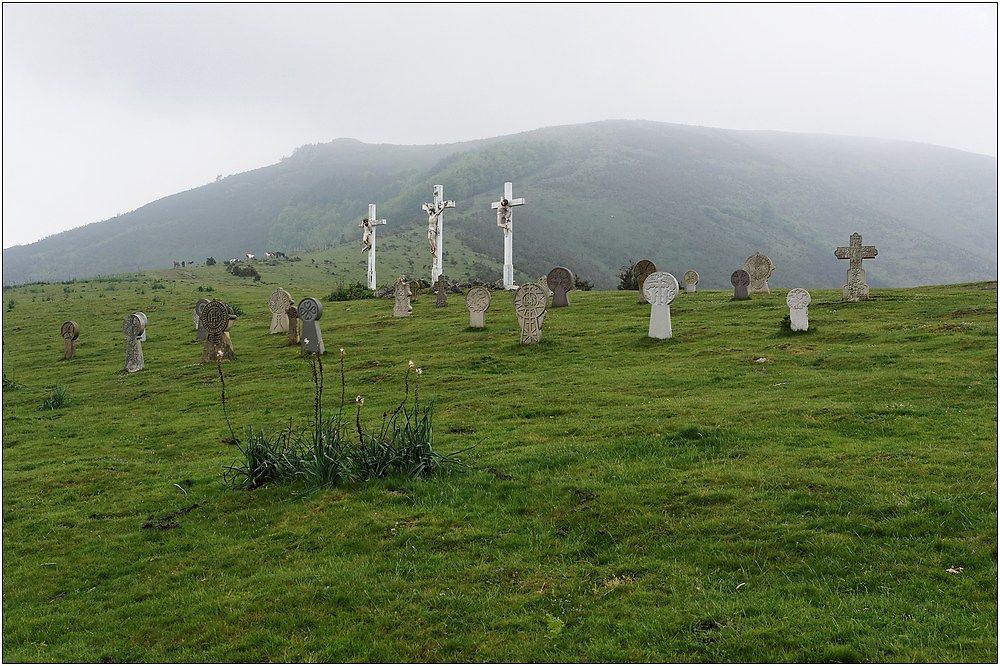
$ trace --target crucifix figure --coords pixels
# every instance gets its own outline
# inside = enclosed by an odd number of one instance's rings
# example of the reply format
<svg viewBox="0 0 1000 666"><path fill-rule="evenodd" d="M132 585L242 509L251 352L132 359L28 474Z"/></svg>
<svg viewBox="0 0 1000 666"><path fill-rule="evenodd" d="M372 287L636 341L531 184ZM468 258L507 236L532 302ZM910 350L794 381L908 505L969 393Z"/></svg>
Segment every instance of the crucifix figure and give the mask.
<svg viewBox="0 0 1000 666"><path fill-rule="evenodd" d="M515 289L513 274L512 255L512 206L525 205L525 198L512 198L512 182L505 182L503 195L500 201L491 203L491 208L497 210L497 226L503 229L504 239L504 257L503 280L504 289L509 290Z"/></svg>
<svg viewBox="0 0 1000 666"><path fill-rule="evenodd" d="M443 197L443 185L433 185L433 203L423 203L422 208L428 215L428 240L432 259L431 284L435 284L443 271L443 211L448 208L454 208L456 204L454 200L445 201Z"/></svg>
<svg viewBox="0 0 1000 666"><path fill-rule="evenodd" d="M368 217L362 220L359 225L363 230L363 252L368 252L368 260L367 277L369 289L374 290L377 288L376 279L375 252L376 254L376 227L387 223L386 219L377 219L376 212L376 203L369 204Z"/></svg>
<svg viewBox="0 0 1000 666"><path fill-rule="evenodd" d="M869 288L866 282L866 273L862 266L862 260L875 258L879 252L875 246L862 246L862 236L854 232L850 237L849 247L836 247L835 256L839 259L849 259L850 263L846 283L843 288L843 299L847 301L854 301L869 300Z"/></svg>

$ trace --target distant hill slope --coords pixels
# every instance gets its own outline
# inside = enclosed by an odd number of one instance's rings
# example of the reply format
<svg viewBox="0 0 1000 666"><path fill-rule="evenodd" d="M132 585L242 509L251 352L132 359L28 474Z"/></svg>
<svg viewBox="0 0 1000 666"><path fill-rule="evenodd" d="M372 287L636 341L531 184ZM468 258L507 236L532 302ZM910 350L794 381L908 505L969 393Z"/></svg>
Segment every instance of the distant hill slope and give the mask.
<svg viewBox="0 0 1000 666"><path fill-rule="evenodd" d="M997 260L997 159L923 144L848 137L726 130L639 121L609 121L584 125L556 127L468 143L426 146L370 145L347 139L302 147L281 162L161 199L127 214L3 251L3 284L65 279L171 265L171 261L217 259L268 250L293 252L359 243L358 223L372 200L390 223L379 231L383 238L402 233L414 239L412 248L394 247L384 259L429 273L429 254L414 227L427 224L419 205L429 198L432 184L440 183L459 206L446 217L446 273L461 279L447 264L450 251L501 259L502 240L489 207L506 179L528 203L515 211L515 267L529 275L540 275L556 264L564 264L602 288L614 288L616 268L628 260L647 256L668 271L699 270L707 287L727 286L729 273L757 249L770 255L778 268L772 282L775 286L839 286L847 267L832 254L856 230L881 251L868 272L873 286L896 286L995 279ZM347 271L361 278L363 262L353 262Z"/></svg>

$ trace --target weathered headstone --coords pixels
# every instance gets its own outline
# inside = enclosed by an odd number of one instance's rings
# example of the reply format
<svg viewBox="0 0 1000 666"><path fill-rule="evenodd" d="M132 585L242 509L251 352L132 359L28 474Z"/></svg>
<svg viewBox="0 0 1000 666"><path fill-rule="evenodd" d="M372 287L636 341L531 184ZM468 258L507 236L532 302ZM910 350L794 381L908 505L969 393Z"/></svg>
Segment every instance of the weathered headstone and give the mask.
<svg viewBox="0 0 1000 666"><path fill-rule="evenodd" d="M875 246L862 246L862 235L854 232L850 237L849 246L836 248L835 255L838 259L850 259L850 265L847 275L846 283L843 288L843 300L854 302L869 299L869 289L866 279L866 273L862 266L862 260L875 258L879 252Z"/></svg>
<svg viewBox="0 0 1000 666"><path fill-rule="evenodd" d="M296 305L290 305L286 311L289 323L288 328L288 345L298 346L300 341L299 330L299 324L298 311Z"/></svg>
<svg viewBox="0 0 1000 666"><path fill-rule="evenodd" d="M809 326L808 319L808 306L811 301L811 296L807 290L800 288L793 288L787 293L786 302L789 308L790 323L792 331L807 331Z"/></svg>
<svg viewBox="0 0 1000 666"><path fill-rule="evenodd" d="M126 342L125 364L124 371L128 373L138 372L144 368L144 360L141 342L147 321L143 312L133 312L124 319L123 330Z"/></svg>
<svg viewBox="0 0 1000 666"><path fill-rule="evenodd" d="M743 267L750 276L750 286L749 291L751 294L760 293L770 294L770 290L767 282L775 270L775 266L769 257L757 251L756 253L747 258Z"/></svg>
<svg viewBox="0 0 1000 666"><path fill-rule="evenodd" d="M293 302L292 298L289 292L279 286L271 295L268 301L268 307L272 314L272 318L270 327L269 334L287 333L289 325L287 311Z"/></svg>
<svg viewBox="0 0 1000 666"><path fill-rule="evenodd" d="M670 304L677 296L679 288L676 278L668 272L655 272L645 279L643 290L645 296L651 307L648 334L650 338L667 339L672 338L672 329L670 311Z"/></svg>
<svg viewBox="0 0 1000 666"><path fill-rule="evenodd" d="M485 312L490 306L492 297L490 290L482 286L473 286L469 290L466 296L466 305L469 312L469 326L472 328L485 328Z"/></svg>
<svg viewBox="0 0 1000 666"><path fill-rule="evenodd" d="M439 274L435 283L436 301L436 307L447 307L447 297L448 285L446 276L443 274Z"/></svg>
<svg viewBox="0 0 1000 666"><path fill-rule="evenodd" d="M741 268L733 272L731 278L731 283L734 288L734 300L750 300L750 295L748 290L751 279L749 274L746 270Z"/></svg>
<svg viewBox="0 0 1000 666"><path fill-rule="evenodd" d="M700 276L698 272L694 270L689 270L684 273L682 277L685 287L685 293L691 293L696 292L697 285L700 280Z"/></svg>
<svg viewBox="0 0 1000 666"><path fill-rule="evenodd" d="M228 304L218 300L212 300L202 308L200 320L206 332L201 362L220 362L224 360L236 360L235 353L229 332L235 320L236 316Z"/></svg>
<svg viewBox="0 0 1000 666"><path fill-rule="evenodd" d="M394 317L409 317L412 313L412 307L410 304L410 298L412 295L410 284L406 282L404 278L400 277L395 281L394 291L395 303L393 313Z"/></svg>
<svg viewBox="0 0 1000 666"><path fill-rule="evenodd" d="M542 319L545 313L547 304L547 297L544 291L538 284L528 283L519 287L515 293L514 304L520 328L521 344L537 344L541 339Z"/></svg>
<svg viewBox="0 0 1000 666"><path fill-rule="evenodd" d="M557 266L548 273L546 280L547 284L552 291L552 307L567 307L570 305L568 293L574 286L574 278L572 272L565 267Z"/></svg>
<svg viewBox="0 0 1000 666"><path fill-rule="evenodd" d="M646 278L653 273L657 271L655 264L649 260L640 260L633 265L632 270L634 280L639 292L639 303L647 303L643 290L643 285Z"/></svg>
<svg viewBox="0 0 1000 666"><path fill-rule="evenodd" d="M323 309L319 300L312 298L305 298L300 301L297 309L298 315L302 322L301 343L301 350L303 354L323 354L325 349L319 322L322 316Z"/></svg>
<svg viewBox="0 0 1000 666"><path fill-rule="evenodd" d="M197 341L205 341L207 334L200 320L201 313L205 305L211 302L207 299L200 299L197 303L194 310L194 317L195 327L197 330Z"/></svg>
<svg viewBox="0 0 1000 666"><path fill-rule="evenodd" d="M61 326L61 336L64 341L64 359L72 359L75 355L75 345L80 333L80 326L74 321L70 320L65 322Z"/></svg>

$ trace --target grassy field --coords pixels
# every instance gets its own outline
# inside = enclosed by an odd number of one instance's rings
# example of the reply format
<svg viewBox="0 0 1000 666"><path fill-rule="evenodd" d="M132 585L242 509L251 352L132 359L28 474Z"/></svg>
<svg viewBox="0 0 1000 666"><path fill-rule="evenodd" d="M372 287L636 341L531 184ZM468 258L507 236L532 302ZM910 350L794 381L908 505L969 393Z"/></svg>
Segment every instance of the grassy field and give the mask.
<svg viewBox="0 0 1000 666"><path fill-rule="evenodd" d="M269 336L266 302L278 271L257 285L204 268L82 283L20 287L3 292L3 657L5 661L991 661L997 660L997 283L876 291L873 303L842 304L837 291L813 290L810 334L783 334L784 291L738 303L723 291L680 295L673 308L674 340L659 342L645 337L649 309L631 292L572 293L572 308L549 311L541 346L521 348L509 295L496 294L483 331L472 331L460 296L439 310L429 294L417 298L412 319L394 319L391 300L327 303L321 325L327 348L326 404L337 403L336 356L345 348L348 400L364 395L363 417L373 423L398 400L408 359L423 368L421 395L435 402L435 447L446 453L475 445L463 458L473 466L424 480L395 479L328 491L286 485L241 492L223 484L223 468L237 460L220 407L217 369L200 365L190 311L198 297L221 297L244 310L231 333L239 360L225 365L228 407L236 428L306 426L313 410L309 365L279 335ZM122 317L138 308L149 315L144 372L123 377ZM290 288L294 297L325 296L335 285L304 260ZM59 325L70 317L83 327L76 360L63 361ZM40 408L54 387L64 387L69 404L53 411Z"/></svg>

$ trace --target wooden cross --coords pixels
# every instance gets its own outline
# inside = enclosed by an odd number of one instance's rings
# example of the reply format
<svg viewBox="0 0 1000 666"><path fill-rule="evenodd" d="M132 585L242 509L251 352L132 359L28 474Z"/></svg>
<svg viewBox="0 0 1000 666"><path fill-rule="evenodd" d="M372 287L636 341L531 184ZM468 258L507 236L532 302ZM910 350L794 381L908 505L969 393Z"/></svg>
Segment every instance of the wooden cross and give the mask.
<svg viewBox="0 0 1000 666"><path fill-rule="evenodd" d="M430 224L434 225L433 233L434 239L428 238L433 244L431 248L432 254L432 260L431 283L434 284L443 271L443 211L448 208L454 208L456 204L454 200L445 201L443 197L443 185L433 185L433 203L423 203L422 208L428 214Z"/></svg>
<svg viewBox="0 0 1000 666"><path fill-rule="evenodd" d="M376 230L377 226L387 224L386 219L377 219L376 210L376 204L370 203L368 209L368 217L363 219L359 226L364 229L363 241L368 252L368 267L367 276L369 289L374 290L377 288L376 277L375 258Z"/></svg>
<svg viewBox="0 0 1000 666"><path fill-rule="evenodd" d="M512 198L512 182L505 182L503 195L500 201L491 203L491 209L497 210L497 224L503 229L504 237L504 258L503 283L506 290L516 289L513 278L512 251L512 214L511 207L525 204L525 198Z"/></svg>
<svg viewBox="0 0 1000 666"><path fill-rule="evenodd" d="M875 246L862 246L862 236L857 233L853 233L850 237L849 247L840 246L836 248L835 255L838 259L850 259L850 271L860 271L862 268L862 260L875 258L879 252Z"/></svg>

